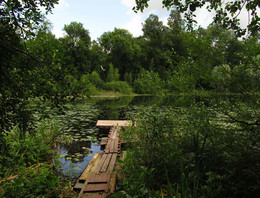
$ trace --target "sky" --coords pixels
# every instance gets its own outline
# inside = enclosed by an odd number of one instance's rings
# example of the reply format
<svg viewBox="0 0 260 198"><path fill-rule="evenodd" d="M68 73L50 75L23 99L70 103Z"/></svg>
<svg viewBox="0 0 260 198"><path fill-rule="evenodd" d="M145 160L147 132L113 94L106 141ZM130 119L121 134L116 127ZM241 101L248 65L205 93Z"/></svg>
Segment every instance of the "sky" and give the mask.
<svg viewBox="0 0 260 198"><path fill-rule="evenodd" d="M101 36L105 32L112 31L116 28L126 29L136 37L142 35L142 23L148 18L151 13L157 15L164 24L167 25L167 19L170 13L167 9L162 7L162 0L150 0L148 8L144 9L143 13L141 12L135 13L132 9L135 5L135 0L59 0L59 4L55 6L51 14L47 14L47 19L52 23L53 27L52 31L57 38L64 36L65 32L63 30L64 25L67 25L74 21L82 23L85 29L89 31L91 39L95 40ZM207 12L205 8L203 8L197 11L196 11L198 26L205 28L211 23L213 18L214 12ZM247 12L241 14L242 24L246 24L247 20Z"/></svg>

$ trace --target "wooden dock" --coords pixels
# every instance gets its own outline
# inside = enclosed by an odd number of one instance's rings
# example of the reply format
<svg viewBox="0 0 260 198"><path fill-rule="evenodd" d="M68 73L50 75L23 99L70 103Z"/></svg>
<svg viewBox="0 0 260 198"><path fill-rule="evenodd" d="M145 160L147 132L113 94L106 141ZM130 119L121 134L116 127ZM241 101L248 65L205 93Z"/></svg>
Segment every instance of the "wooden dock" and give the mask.
<svg viewBox="0 0 260 198"><path fill-rule="evenodd" d="M98 120L96 126L102 128L106 128L106 127L110 128L114 126L124 127L125 126L129 126L131 125L131 121L121 120Z"/></svg>
<svg viewBox="0 0 260 198"><path fill-rule="evenodd" d="M74 190L80 191L78 198L84 198L82 197L90 198L101 198L105 197L110 194L114 193L116 181L116 175L115 166L117 158L121 151L121 145L122 141L119 136L119 132L122 127L131 125L131 122L127 121L123 121L119 120L120 121L112 120L113 121L105 120L98 120L96 126L102 128L110 128L109 132L108 137L102 138L100 145L105 147L104 152L96 153L77 181L76 185L74 186Z"/></svg>

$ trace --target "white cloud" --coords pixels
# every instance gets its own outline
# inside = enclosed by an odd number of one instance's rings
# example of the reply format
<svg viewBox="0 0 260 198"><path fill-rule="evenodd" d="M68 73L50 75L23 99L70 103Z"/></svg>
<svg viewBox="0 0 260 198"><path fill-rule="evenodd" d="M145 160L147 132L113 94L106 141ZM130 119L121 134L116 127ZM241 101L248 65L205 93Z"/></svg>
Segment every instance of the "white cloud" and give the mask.
<svg viewBox="0 0 260 198"><path fill-rule="evenodd" d="M164 26L168 26L167 22L168 24L168 18L169 16L165 17L160 18L160 19L163 23Z"/></svg>
<svg viewBox="0 0 260 198"><path fill-rule="evenodd" d="M134 36L141 35L142 33L142 29L141 31L142 25L140 24L144 23L144 20L149 17L150 14L155 14L159 16L164 25L167 25L167 20L168 16L162 16L168 13L169 16L169 10L168 12L166 8L163 8L162 1L163 0L151 0L148 2L149 6L148 8L144 8L143 12L138 11L138 13L134 13L132 9L136 4L135 5L135 0L120 0L123 5L128 7L128 9L127 14L131 16L131 20L126 23L123 28L125 28L129 30ZM214 10L210 12L206 9L206 5L204 7L197 9L195 13L196 15L195 19L197 22L197 26L200 26L206 29L208 25L213 22L213 17L214 17L216 13ZM250 15L249 17L248 12L244 7L238 17L240 19L240 23L242 28L246 28L250 21ZM259 15L260 11L260 10L256 11ZM229 0L225 2L229 2L231 0ZM225 6L225 4L222 5Z"/></svg>
<svg viewBox="0 0 260 198"><path fill-rule="evenodd" d="M128 30L136 37L142 35L142 23L148 18L151 13L155 14L159 16L159 20L163 21L164 25L168 24L167 23L167 20L169 13L166 8L163 8L162 1L160 0L150 0L149 3L149 7L144 9L143 12L139 11L136 14L132 9L136 4L135 5L135 0L121 0L121 4L122 4L128 8L127 13L130 17L130 19L127 23L123 25L123 29L124 28ZM166 17L163 15L167 15Z"/></svg>
<svg viewBox="0 0 260 198"><path fill-rule="evenodd" d="M137 16L133 16L130 21L127 22L123 27L123 28L128 30L129 32L133 34L134 37L140 36L142 33L142 17L139 15L135 15Z"/></svg>
<svg viewBox="0 0 260 198"><path fill-rule="evenodd" d="M137 14L146 15L150 15L152 13L156 13L154 12L158 13L163 14L167 12L167 9L165 8L163 8L162 0L150 0L149 3L149 7L144 9L142 14L141 10L140 12L139 10ZM129 8L128 13L128 14L133 13L133 12L132 8L136 5L135 2L135 0L121 0L121 3Z"/></svg>
<svg viewBox="0 0 260 198"><path fill-rule="evenodd" d="M196 15L196 19L198 23L198 25L203 26L201 27L206 28L212 21L213 23L213 17L214 17L216 13L214 10L210 12L208 11L207 10L205 5L203 8L199 9L197 9L195 13ZM246 6L244 6L241 11L242 12L236 11L238 12L234 15L239 14L237 18L240 19L240 27L244 29L244 27L245 29L250 22L251 18L251 17L245 7ZM260 10L257 10L257 14L259 15L260 14ZM222 8L225 8L226 4L224 4L223 3ZM226 3L230 2L230 0L228 0L224 3ZM227 16L231 17L231 15L229 15Z"/></svg>
<svg viewBox="0 0 260 198"><path fill-rule="evenodd" d="M63 37L65 34L65 32L59 29L53 29L52 32L55 36L57 38Z"/></svg>
<svg viewBox="0 0 260 198"><path fill-rule="evenodd" d="M59 4L55 5L55 8L59 8L58 9L66 7L64 8L67 8L69 7L68 1L67 3L66 0L59 0Z"/></svg>
<svg viewBox="0 0 260 198"><path fill-rule="evenodd" d="M129 7L134 7L135 3L135 0L121 0L121 3L126 6Z"/></svg>
<svg viewBox="0 0 260 198"><path fill-rule="evenodd" d="M207 12L206 6L203 6L203 7L196 10L195 13L196 16L195 19L197 22L197 26L200 26L204 28L208 28L207 27L211 22L213 22L213 18L215 14L215 11L209 12L208 10Z"/></svg>

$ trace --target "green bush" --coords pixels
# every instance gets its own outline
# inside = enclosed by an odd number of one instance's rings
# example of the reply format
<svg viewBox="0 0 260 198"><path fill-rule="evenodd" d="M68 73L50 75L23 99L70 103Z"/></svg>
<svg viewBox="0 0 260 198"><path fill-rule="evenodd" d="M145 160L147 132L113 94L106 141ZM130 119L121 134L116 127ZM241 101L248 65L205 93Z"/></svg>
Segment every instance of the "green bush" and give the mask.
<svg viewBox="0 0 260 198"><path fill-rule="evenodd" d="M61 133L60 126L55 122L47 120L46 121L42 121L33 133L24 132L17 126L13 128L10 132L3 133L2 141L3 141L6 148L6 152L1 151L0 160L0 175L2 179L0 181L0 197L35 197L39 196L54 197L58 197L63 185L60 181L55 172L55 168L52 164L53 159L55 159L54 150L58 141L70 141L69 139L62 136Z"/></svg>
<svg viewBox="0 0 260 198"><path fill-rule="evenodd" d="M0 197L60 197L63 186L59 179L57 177L54 171L53 167L46 163L41 163L43 164L38 164L29 168L21 168L16 176L12 179L8 179L0 184L1 189L0 192Z"/></svg>
<svg viewBox="0 0 260 198"><path fill-rule="evenodd" d="M8 170L18 168L21 166L29 166L36 163L49 159L52 152L51 148L55 143L56 139L60 134L60 129L57 123L53 123L50 121L42 121L36 129L34 133L31 134L28 132L23 133L18 126L14 127L11 131L3 134L3 141L4 141L8 151L1 160L1 165L4 165L1 170L1 175L4 174L6 167Z"/></svg>
<svg viewBox="0 0 260 198"><path fill-rule="evenodd" d="M132 85L133 81L132 73L127 73L127 71L124 75L124 80L130 85Z"/></svg>
<svg viewBox="0 0 260 198"><path fill-rule="evenodd" d="M119 76L120 78L119 72L117 68L114 69L113 65L111 63L109 66L109 70L107 76L107 82L118 81L119 81Z"/></svg>
<svg viewBox="0 0 260 198"><path fill-rule="evenodd" d="M212 70L212 74L213 80L211 82L212 86L218 91L223 92L230 92L231 90L231 69L229 65L225 64L219 66L217 66Z"/></svg>
<svg viewBox="0 0 260 198"><path fill-rule="evenodd" d="M260 112L255 110L255 117L252 117L252 109L248 105L232 102L231 104L224 102L218 105L218 108L210 108L204 105L204 103L194 104L187 108L144 108L136 117L137 127L127 129L123 134L128 146L127 155L122 166L122 172L124 176L119 194L123 197L133 196L137 194L143 197L160 196L163 191L170 197L256 197L260 191L259 183L260 181L260 170L258 164L260 156L259 148L260 136L260 126L256 123L252 125L251 121L256 119ZM229 112L230 116L226 116Z"/></svg>
<svg viewBox="0 0 260 198"><path fill-rule="evenodd" d="M103 83L102 79L101 79L99 74L95 71L93 71L90 75L90 81L95 87L99 88L99 89L103 87Z"/></svg>
<svg viewBox="0 0 260 198"><path fill-rule="evenodd" d="M105 83L104 88L105 90L110 91L122 93L126 94L130 94L132 93L132 89L131 88L128 84L127 82L121 81L111 81L113 82L109 82Z"/></svg>
<svg viewBox="0 0 260 198"><path fill-rule="evenodd" d="M158 74L159 73L152 72L152 71L150 72L146 70L142 70L137 79L135 80L134 85L134 89L136 93L145 94L161 94L163 89L163 83Z"/></svg>

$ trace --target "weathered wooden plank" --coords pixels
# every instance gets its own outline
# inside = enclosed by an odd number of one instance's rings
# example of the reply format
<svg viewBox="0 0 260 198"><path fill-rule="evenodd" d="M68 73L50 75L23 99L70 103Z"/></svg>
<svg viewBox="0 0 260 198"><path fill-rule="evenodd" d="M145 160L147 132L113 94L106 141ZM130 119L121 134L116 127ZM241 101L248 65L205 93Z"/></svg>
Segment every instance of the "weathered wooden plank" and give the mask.
<svg viewBox="0 0 260 198"><path fill-rule="evenodd" d="M103 154L100 161L99 162L94 172L97 173L99 173L107 157L107 154Z"/></svg>
<svg viewBox="0 0 260 198"><path fill-rule="evenodd" d="M77 182L73 188L75 190L79 191L83 188L84 184L84 183Z"/></svg>
<svg viewBox="0 0 260 198"><path fill-rule="evenodd" d="M113 154L107 154L107 157L101 169L100 168L100 172L105 172L106 171L111 159L112 155Z"/></svg>
<svg viewBox="0 0 260 198"><path fill-rule="evenodd" d="M119 138L117 137L114 142L113 150L111 147L112 150L110 151L113 153L118 153L118 148Z"/></svg>
<svg viewBox="0 0 260 198"><path fill-rule="evenodd" d="M104 151L105 151L106 154L108 154L110 150L110 148L112 144L112 140L113 139L109 138L108 142Z"/></svg>
<svg viewBox="0 0 260 198"><path fill-rule="evenodd" d="M132 125L131 121L125 120L98 120L96 126L99 127L107 127L120 126L124 127L125 126L130 126Z"/></svg>
<svg viewBox="0 0 260 198"><path fill-rule="evenodd" d="M110 174L108 173L100 173L102 174L91 173L91 177L88 181L88 184L93 183L105 183L109 182L110 178Z"/></svg>
<svg viewBox="0 0 260 198"><path fill-rule="evenodd" d="M116 139L111 139L111 143L108 150L109 150L108 153L112 153L114 148L115 140Z"/></svg>
<svg viewBox="0 0 260 198"><path fill-rule="evenodd" d="M103 192L107 192L108 190L108 185L107 183L105 184L88 184L84 190L84 193L89 192L101 192L99 191Z"/></svg>
<svg viewBox="0 0 260 198"><path fill-rule="evenodd" d="M99 161L101 159L100 154L101 153L96 153L91 160L85 169L82 173L78 180L86 180L86 177L87 179L89 173L94 171L95 170L94 167Z"/></svg>
<svg viewBox="0 0 260 198"><path fill-rule="evenodd" d="M102 146L106 145L109 138L108 137L104 137L101 139L100 146Z"/></svg>
<svg viewBox="0 0 260 198"><path fill-rule="evenodd" d="M116 162L117 156L117 154L115 153L113 154L112 155L109 166L108 165L107 172L112 172L114 168Z"/></svg>
<svg viewBox="0 0 260 198"><path fill-rule="evenodd" d="M94 165L89 169L89 173L84 175L88 176L87 177L79 195L79 197L105 197L110 194L114 192L115 188L116 180L115 166L117 157L121 147L121 139L119 136L119 131L122 126L126 126L124 123L128 121L119 122L113 121L108 123L107 124L105 120L103 123L98 121L97 126L108 126L110 123L110 128L109 133L107 138L102 138L100 145L105 145L105 149L103 154L99 154L98 161L95 161Z"/></svg>
<svg viewBox="0 0 260 198"><path fill-rule="evenodd" d="M111 178L109 185L109 192L107 193L112 194L113 194L115 190L116 180L116 173L112 173Z"/></svg>
<svg viewBox="0 0 260 198"><path fill-rule="evenodd" d="M83 195L86 188L87 188L88 180L90 180L92 176L90 175L88 175L88 176L84 184L84 185L81 190L78 197L82 197L82 195Z"/></svg>
<svg viewBox="0 0 260 198"><path fill-rule="evenodd" d="M100 193L92 193L84 194L80 197L83 198L104 198L109 194L102 192L98 192Z"/></svg>

